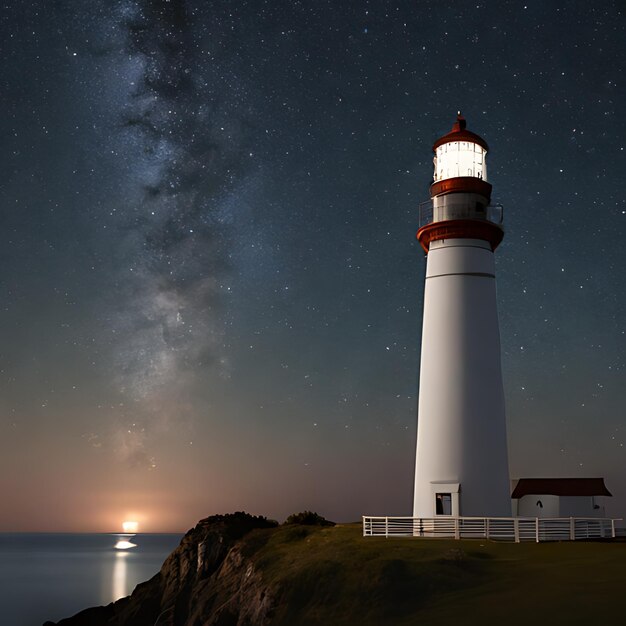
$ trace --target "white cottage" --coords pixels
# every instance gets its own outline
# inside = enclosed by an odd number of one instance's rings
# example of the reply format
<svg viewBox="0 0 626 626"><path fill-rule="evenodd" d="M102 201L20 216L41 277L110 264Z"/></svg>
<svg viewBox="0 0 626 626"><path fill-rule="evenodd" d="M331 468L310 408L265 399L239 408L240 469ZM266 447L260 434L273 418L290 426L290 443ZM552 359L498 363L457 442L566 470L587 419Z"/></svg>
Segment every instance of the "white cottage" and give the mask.
<svg viewBox="0 0 626 626"><path fill-rule="evenodd" d="M604 497L613 497L605 486L603 478L521 478L512 481L512 488L513 516L525 517L551 518L556 517L605 517Z"/></svg>

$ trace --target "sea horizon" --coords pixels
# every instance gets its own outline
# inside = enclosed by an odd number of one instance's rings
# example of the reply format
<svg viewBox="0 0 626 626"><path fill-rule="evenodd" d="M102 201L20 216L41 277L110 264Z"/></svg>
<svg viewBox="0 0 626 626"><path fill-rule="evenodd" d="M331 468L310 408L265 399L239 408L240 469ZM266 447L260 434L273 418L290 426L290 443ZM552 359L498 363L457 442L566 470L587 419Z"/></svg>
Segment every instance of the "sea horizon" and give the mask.
<svg viewBox="0 0 626 626"><path fill-rule="evenodd" d="M41 626L47 619L56 622L92 606L106 605L130 594L137 584L148 580L158 572L163 562L180 541L184 533L66 532L45 532L20 531L16 532L0 532L0 604L3 608L3 623L13 626ZM116 550L118 540L132 536L132 547Z"/></svg>

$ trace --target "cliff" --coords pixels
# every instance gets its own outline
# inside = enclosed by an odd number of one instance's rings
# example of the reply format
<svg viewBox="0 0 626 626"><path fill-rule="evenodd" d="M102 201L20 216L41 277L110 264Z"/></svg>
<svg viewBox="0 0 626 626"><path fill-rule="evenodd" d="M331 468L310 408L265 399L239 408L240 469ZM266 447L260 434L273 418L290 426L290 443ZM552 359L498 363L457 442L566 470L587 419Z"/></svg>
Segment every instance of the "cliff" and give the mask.
<svg viewBox="0 0 626 626"><path fill-rule="evenodd" d="M156 622L160 626L198 625L233 626L239 624L267 624L274 600L250 558L243 554L240 540L254 530L267 530L277 526L276 522L242 513L217 515L202 520L183 537L179 546L170 554L157 574L148 581L137 586L131 595L105 607L89 608L72 617L59 621L56 626L153 626ZM54 626L54 622L46 622L45 626Z"/></svg>

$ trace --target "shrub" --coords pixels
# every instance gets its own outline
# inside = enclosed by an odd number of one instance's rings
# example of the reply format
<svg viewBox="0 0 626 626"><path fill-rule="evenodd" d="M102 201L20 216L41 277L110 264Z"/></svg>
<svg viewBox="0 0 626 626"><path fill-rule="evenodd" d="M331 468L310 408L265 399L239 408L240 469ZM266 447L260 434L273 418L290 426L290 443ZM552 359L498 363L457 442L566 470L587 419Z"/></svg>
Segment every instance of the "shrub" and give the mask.
<svg viewBox="0 0 626 626"><path fill-rule="evenodd" d="M334 522L328 520L314 512L307 510L302 512L290 515L283 524L288 525L297 525L295 524L314 526L335 526Z"/></svg>

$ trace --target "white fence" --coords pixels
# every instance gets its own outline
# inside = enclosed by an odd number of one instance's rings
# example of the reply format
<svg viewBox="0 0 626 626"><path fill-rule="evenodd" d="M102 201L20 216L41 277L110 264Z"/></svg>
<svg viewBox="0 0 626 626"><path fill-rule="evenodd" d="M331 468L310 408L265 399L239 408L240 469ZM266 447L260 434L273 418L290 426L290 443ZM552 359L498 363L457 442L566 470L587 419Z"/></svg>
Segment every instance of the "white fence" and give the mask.
<svg viewBox="0 0 626 626"><path fill-rule="evenodd" d="M562 541L607 538L615 538L615 519L570 517L571 518L531 518L521 517L501 518L459 517L445 516L434 518L396 517L381 517L363 516L363 535L385 537L417 537L466 538L485 538L506 541Z"/></svg>

